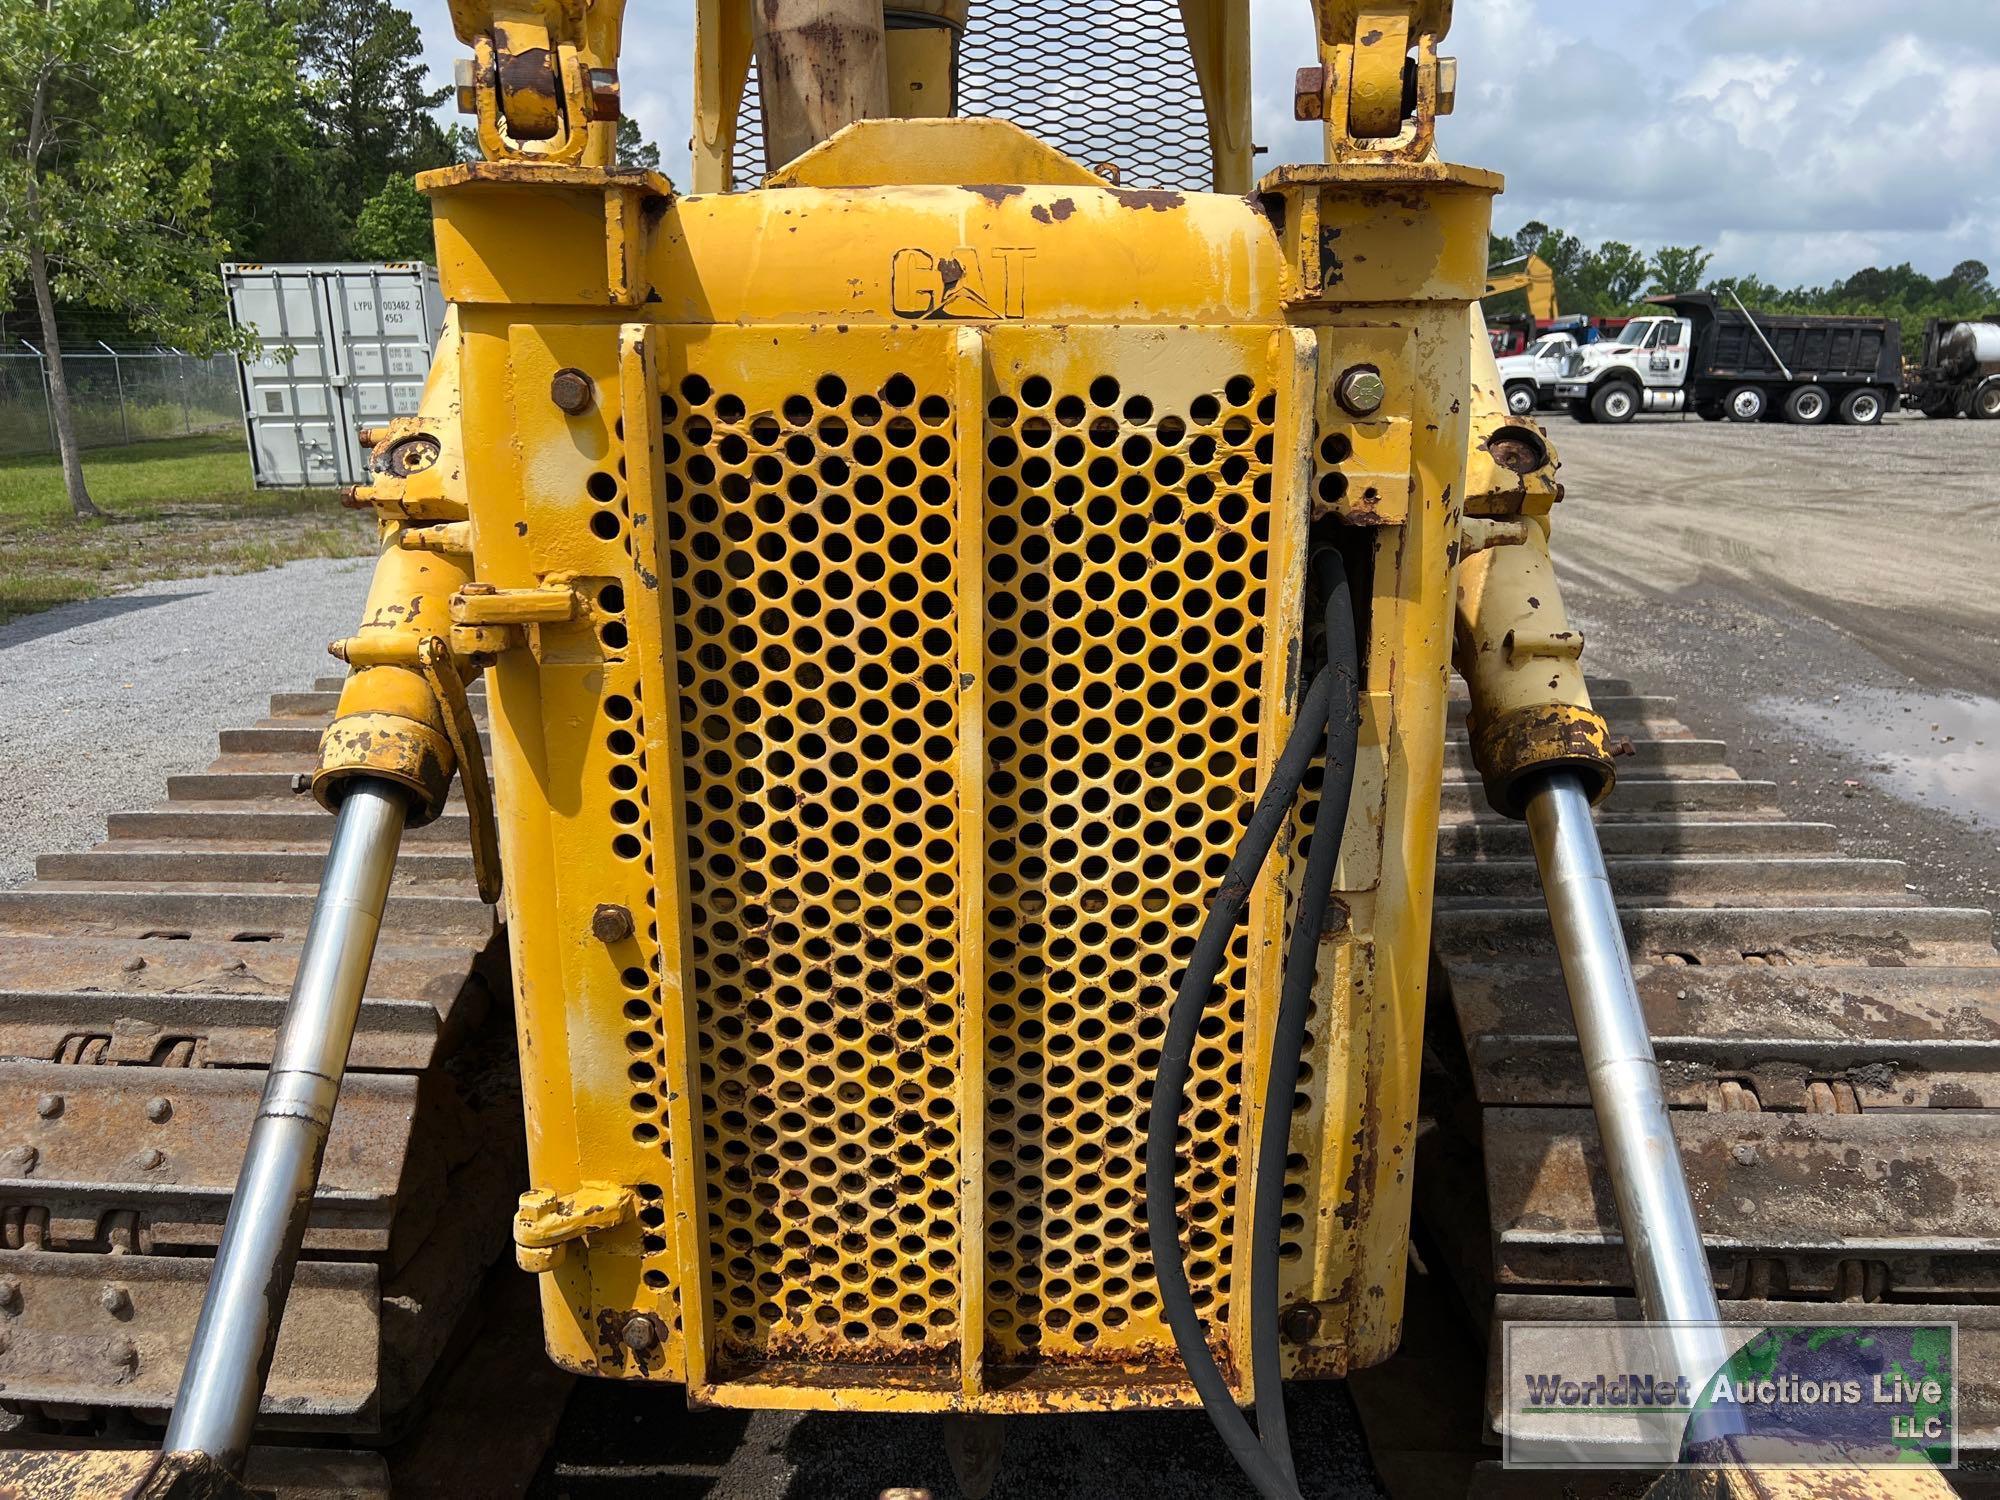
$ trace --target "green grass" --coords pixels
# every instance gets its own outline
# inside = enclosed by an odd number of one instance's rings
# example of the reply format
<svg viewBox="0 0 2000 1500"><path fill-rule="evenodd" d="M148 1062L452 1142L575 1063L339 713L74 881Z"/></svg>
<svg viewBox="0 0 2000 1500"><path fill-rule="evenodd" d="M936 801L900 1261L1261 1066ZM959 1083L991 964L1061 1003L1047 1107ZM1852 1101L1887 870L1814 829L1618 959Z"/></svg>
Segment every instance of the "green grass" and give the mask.
<svg viewBox="0 0 2000 1500"><path fill-rule="evenodd" d="M360 555L375 550L375 531L368 516L341 508L333 491L256 491L241 436L218 435L181 438L86 452L83 463L87 486L106 519L80 522L71 517L59 463L53 456L0 459L0 622L67 602L103 596L146 580L251 571L302 558Z"/></svg>

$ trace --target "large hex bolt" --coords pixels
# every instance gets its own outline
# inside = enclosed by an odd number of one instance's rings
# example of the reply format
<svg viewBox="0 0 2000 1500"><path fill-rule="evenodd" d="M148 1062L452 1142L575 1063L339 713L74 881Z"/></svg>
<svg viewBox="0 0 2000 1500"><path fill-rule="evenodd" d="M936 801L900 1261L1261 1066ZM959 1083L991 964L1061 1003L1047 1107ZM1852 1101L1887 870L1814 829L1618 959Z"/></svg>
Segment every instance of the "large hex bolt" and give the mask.
<svg viewBox="0 0 2000 1500"><path fill-rule="evenodd" d="M1351 415L1357 417L1369 417L1381 408L1386 398L1386 386L1380 371L1374 367L1365 365L1350 368L1341 375L1336 387L1336 398L1341 407Z"/></svg>
<svg viewBox="0 0 2000 1500"><path fill-rule="evenodd" d="M551 384L551 401L561 410L571 416L581 415L592 406L595 394L594 383L589 375L575 367L565 367L556 371Z"/></svg>
<svg viewBox="0 0 2000 1500"><path fill-rule="evenodd" d="M595 908L591 921L592 934L600 941L607 944L622 941L631 937L635 929L634 919L629 909L622 905L603 902Z"/></svg>
<svg viewBox="0 0 2000 1500"><path fill-rule="evenodd" d="M633 1352L642 1356L654 1349L658 1341L657 1331L651 1319L643 1314L634 1314L623 1325L621 1336L622 1342Z"/></svg>

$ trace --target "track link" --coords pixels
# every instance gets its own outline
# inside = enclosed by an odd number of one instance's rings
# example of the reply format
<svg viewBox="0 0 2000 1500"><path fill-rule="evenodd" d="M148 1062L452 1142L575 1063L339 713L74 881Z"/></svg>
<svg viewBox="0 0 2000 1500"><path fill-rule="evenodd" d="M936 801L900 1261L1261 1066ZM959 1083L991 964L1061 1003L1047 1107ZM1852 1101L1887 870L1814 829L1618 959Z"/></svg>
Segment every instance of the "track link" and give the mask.
<svg viewBox="0 0 2000 1500"><path fill-rule="evenodd" d="M1672 699L1636 696L1624 682L1595 682L1592 690L1615 735L1630 744L1616 792L1599 814L1602 840L1725 1316L1746 1319L1955 1320L1961 1325L1961 1440L1968 1451L2000 1447L2000 1393L1988 1373L2000 1367L2000 1258L2000 957L1989 912L1931 907L1913 893L1900 862L1844 857L1830 826L1789 821L1768 784L1744 779L1676 717ZM1504 1320L1636 1317L1609 1182L1604 1173L1562 976L1525 829L1485 810L1465 752L1460 703L1441 834L1425 1132L1417 1179L1419 1221L1465 1302L1491 1324L1490 1352ZM1497 1357L1485 1383L1488 1423L1497 1409Z"/></svg>
<svg viewBox="0 0 2000 1500"><path fill-rule="evenodd" d="M175 1391L304 936L333 823L304 790L339 683L276 697L262 724L221 734L221 754L203 773L171 777L164 805L110 815L106 840L87 852L42 855L34 882L0 894L0 1396L16 1420L10 1443L128 1436L161 1419ZM487 1268L499 1258L522 1173L518 1090L507 1015L504 943L473 886L462 803L408 838L400 859L271 1379L261 1427L387 1441L401 1428L458 1343Z"/></svg>

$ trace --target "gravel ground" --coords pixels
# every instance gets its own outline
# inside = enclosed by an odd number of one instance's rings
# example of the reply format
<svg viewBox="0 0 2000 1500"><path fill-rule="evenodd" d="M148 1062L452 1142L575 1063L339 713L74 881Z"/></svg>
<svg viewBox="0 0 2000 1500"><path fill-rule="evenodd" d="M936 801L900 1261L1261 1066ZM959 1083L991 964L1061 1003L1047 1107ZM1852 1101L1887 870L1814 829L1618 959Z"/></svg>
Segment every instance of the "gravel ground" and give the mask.
<svg viewBox="0 0 2000 1500"><path fill-rule="evenodd" d="M168 774L197 770L213 759L218 729L262 718L271 692L298 687L337 668L323 650L328 641L351 633L365 596L372 558L304 561L257 573L155 583L112 597L65 606L0 625L0 689L5 705L0 736L0 889L31 879L36 853L84 848L100 840L108 812L158 803Z"/></svg>
<svg viewBox="0 0 2000 1500"><path fill-rule="evenodd" d="M1797 817L1834 823L1851 854L1905 859L1912 884L1940 903L2000 909L2000 498L2000 424L1897 416L1878 429L1717 424L1660 417L1613 429L1550 419L1569 495L1555 513L1555 549L1566 598L1587 636L1586 662L1594 674L1632 677L1640 691L1679 697L1680 715L1700 736L1730 741L1730 760L1743 775L1776 782L1779 802Z"/></svg>

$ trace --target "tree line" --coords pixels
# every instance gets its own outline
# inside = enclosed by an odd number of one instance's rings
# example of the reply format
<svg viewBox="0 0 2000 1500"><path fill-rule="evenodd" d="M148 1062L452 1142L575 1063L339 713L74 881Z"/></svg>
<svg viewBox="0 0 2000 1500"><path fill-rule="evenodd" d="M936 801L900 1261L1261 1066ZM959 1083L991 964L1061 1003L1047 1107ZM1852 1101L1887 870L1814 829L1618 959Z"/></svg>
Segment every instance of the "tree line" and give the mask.
<svg viewBox="0 0 2000 1500"><path fill-rule="evenodd" d="M1888 268L1870 267L1827 285L1784 287L1753 275L1708 278L1714 254L1701 246L1665 246L1649 255L1629 244L1609 240L1590 248L1575 234L1532 220L1510 236L1492 236L1489 263L1497 267L1533 253L1553 270L1561 312L1613 318L1646 311L1645 297L1705 289L1724 294L1732 291L1748 306L1762 312L1894 317L1901 320L1905 355L1915 358L1920 351L1926 322L1931 318L1977 319L2000 310L2000 296L1986 263L1968 258L1943 277L1931 278L1907 263ZM1488 315L1526 312L1525 292L1513 292L1486 301Z"/></svg>
<svg viewBox="0 0 2000 1500"><path fill-rule="evenodd" d="M221 260L407 260L431 256L430 217L412 175L478 155L470 132L436 117L450 90L431 80L414 19L391 0L0 0L0 307L25 303L49 360L50 391L70 506L80 517L99 514L84 485L60 354L64 314L82 310L123 318L135 334L204 353L232 345L217 268ZM629 118L620 125L619 154L627 165L658 166L658 154Z"/></svg>

